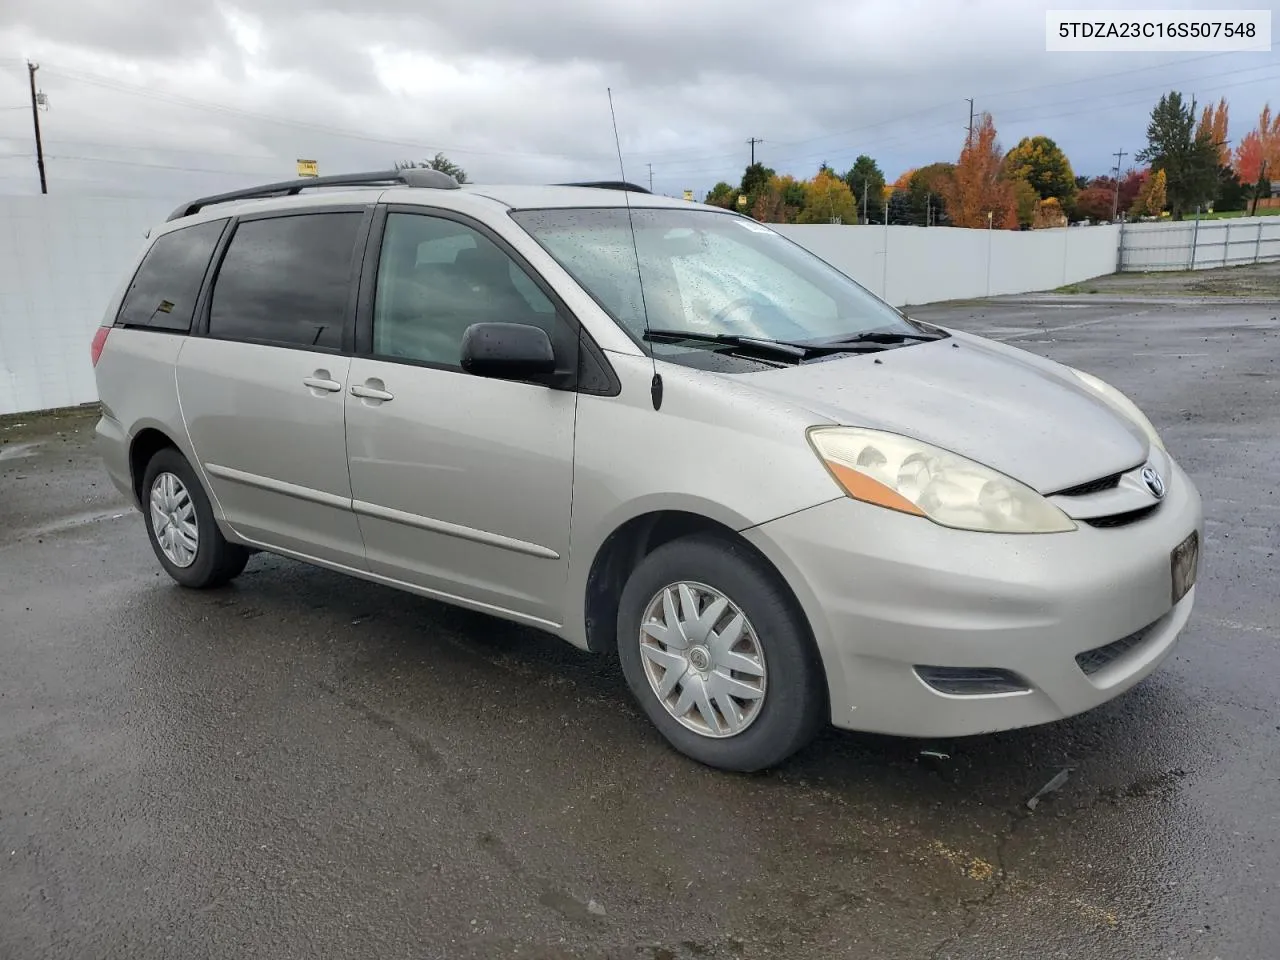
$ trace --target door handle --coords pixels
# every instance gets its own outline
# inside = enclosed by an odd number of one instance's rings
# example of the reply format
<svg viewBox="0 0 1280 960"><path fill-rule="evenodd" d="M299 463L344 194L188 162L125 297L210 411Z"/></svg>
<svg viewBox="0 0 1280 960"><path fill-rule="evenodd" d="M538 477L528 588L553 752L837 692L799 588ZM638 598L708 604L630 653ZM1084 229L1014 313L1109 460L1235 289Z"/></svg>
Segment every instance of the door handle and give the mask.
<svg viewBox="0 0 1280 960"><path fill-rule="evenodd" d="M354 396L366 399L381 401L389 401L394 399L394 395L384 390L362 385L353 385L350 389L350 393Z"/></svg>
<svg viewBox="0 0 1280 960"><path fill-rule="evenodd" d="M341 383L324 377L314 376L309 377L304 377L302 382L308 387L314 389L329 392L336 392L341 390Z"/></svg>

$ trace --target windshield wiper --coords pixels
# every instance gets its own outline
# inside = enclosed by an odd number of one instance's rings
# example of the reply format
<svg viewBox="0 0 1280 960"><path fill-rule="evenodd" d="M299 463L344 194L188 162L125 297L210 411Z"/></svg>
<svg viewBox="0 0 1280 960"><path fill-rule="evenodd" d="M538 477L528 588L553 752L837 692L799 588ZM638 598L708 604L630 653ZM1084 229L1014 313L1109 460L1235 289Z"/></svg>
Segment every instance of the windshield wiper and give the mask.
<svg viewBox="0 0 1280 960"><path fill-rule="evenodd" d="M697 343L703 343L753 348L791 358L800 359L819 354L850 352L868 352L877 351L882 348L874 341L867 341L861 344L843 341L836 343L811 343L788 341L731 334L671 329L649 329L644 335L645 340L681 340Z"/></svg>
<svg viewBox="0 0 1280 960"><path fill-rule="evenodd" d="M944 338L942 335L884 332L867 332L859 334L832 339L817 341L815 345L824 347L848 344L899 344L911 341L918 341L925 342Z"/></svg>

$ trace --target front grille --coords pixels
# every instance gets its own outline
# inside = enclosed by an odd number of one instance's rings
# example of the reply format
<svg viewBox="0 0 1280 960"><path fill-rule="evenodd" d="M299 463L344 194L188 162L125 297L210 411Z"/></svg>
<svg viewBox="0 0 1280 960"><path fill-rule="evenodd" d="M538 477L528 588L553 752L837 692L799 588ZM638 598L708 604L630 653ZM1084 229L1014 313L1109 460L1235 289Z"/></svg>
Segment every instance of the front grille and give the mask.
<svg viewBox="0 0 1280 960"><path fill-rule="evenodd" d="M1156 503L1130 511L1099 517L1083 518L1085 523L1098 528L1109 528L1125 526L1141 520L1155 512L1160 505Z"/></svg>
<svg viewBox="0 0 1280 960"><path fill-rule="evenodd" d="M1129 652L1142 645L1157 624L1153 623L1131 634L1109 644L1079 653L1075 658L1076 663L1086 675L1092 676Z"/></svg>
<svg viewBox="0 0 1280 960"><path fill-rule="evenodd" d="M1114 489L1118 486L1123 473L1122 472L1067 488L1050 495L1077 497Z"/></svg>
<svg viewBox="0 0 1280 960"><path fill-rule="evenodd" d="M971 696L1028 692L1030 688L1029 684L1015 673L997 668L959 668L916 665L914 669L917 674L927 685L945 694L964 696Z"/></svg>

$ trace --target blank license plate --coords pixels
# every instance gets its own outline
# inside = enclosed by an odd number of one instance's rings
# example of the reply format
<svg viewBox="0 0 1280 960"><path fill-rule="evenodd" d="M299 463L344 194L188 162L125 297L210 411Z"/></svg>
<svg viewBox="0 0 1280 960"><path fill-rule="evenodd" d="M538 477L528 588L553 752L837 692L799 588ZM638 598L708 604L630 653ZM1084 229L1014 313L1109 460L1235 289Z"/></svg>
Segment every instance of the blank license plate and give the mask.
<svg viewBox="0 0 1280 960"><path fill-rule="evenodd" d="M1171 556L1172 582L1172 599L1175 604L1181 600L1194 584L1197 576L1199 552L1199 533L1194 531L1173 550Z"/></svg>

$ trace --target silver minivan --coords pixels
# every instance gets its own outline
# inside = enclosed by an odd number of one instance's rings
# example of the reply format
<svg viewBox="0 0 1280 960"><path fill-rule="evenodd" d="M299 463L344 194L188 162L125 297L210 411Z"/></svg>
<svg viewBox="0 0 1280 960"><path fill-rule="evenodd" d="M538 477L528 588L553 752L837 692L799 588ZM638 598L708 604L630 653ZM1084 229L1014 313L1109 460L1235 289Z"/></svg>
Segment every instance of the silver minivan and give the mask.
<svg viewBox="0 0 1280 960"><path fill-rule="evenodd" d="M462 186L437 171L411 170L280 183L184 204L154 235L108 309L91 347L103 412L96 428L109 475L140 509L159 563L180 585L208 589L235 578L255 551L269 551L546 630L587 651L613 654L642 709L674 748L713 767L750 771L777 764L825 725L914 737L956 736L1032 725L1083 712L1131 688L1168 656L1192 609L1203 524L1199 495L1147 419L1124 395L1089 374L992 341L911 319L769 227L723 209L658 197L624 182L552 186Z"/></svg>

